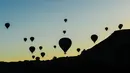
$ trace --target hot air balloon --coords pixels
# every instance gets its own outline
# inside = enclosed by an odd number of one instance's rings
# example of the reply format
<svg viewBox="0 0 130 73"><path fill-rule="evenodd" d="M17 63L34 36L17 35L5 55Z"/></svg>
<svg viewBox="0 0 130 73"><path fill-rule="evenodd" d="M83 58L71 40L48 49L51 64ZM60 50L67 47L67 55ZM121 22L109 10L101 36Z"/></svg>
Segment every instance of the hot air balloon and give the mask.
<svg viewBox="0 0 130 73"><path fill-rule="evenodd" d="M43 47L41 46L39 46L39 48L41 51Z"/></svg>
<svg viewBox="0 0 130 73"><path fill-rule="evenodd" d="M65 22L67 22L67 19L64 19Z"/></svg>
<svg viewBox="0 0 130 73"><path fill-rule="evenodd" d="M66 32L66 30L63 30L64 35Z"/></svg>
<svg viewBox="0 0 130 73"><path fill-rule="evenodd" d="M64 52L65 55L66 53L70 47L71 47L72 43L71 39L70 39L66 37L62 38L59 40L59 45Z"/></svg>
<svg viewBox="0 0 130 73"><path fill-rule="evenodd" d="M94 33L91 37L92 41L95 43L98 38L99 37L95 34Z"/></svg>
<svg viewBox="0 0 130 73"><path fill-rule="evenodd" d="M45 55L45 53L43 52L41 52L41 56L44 57Z"/></svg>
<svg viewBox="0 0 130 73"><path fill-rule="evenodd" d="M77 52L80 52L80 48L77 48Z"/></svg>
<svg viewBox="0 0 130 73"><path fill-rule="evenodd" d="M35 50L35 47L34 46L30 46L29 49L32 54Z"/></svg>
<svg viewBox="0 0 130 73"><path fill-rule="evenodd" d="M56 48L56 45L54 45L54 48Z"/></svg>
<svg viewBox="0 0 130 73"><path fill-rule="evenodd" d="M27 38L24 38L25 43L27 40Z"/></svg>
<svg viewBox="0 0 130 73"><path fill-rule="evenodd" d="M35 57L35 55L32 55L33 60Z"/></svg>
<svg viewBox="0 0 130 73"><path fill-rule="evenodd" d="M10 23L5 23L5 27L8 29L10 27Z"/></svg>
<svg viewBox="0 0 130 73"><path fill-rule="evenodd" d="M40 61L40 57L36 57L36 61Z"/></svg>
<svg viewBox="0 0 130 73"><path fill-rule="evenodd" d="M124 24L119 24L118 28L121 29L122 29L123 25Z"/></svg>
<svg viewBox="0 0 130 73"><path fill-rule="evenodd" d="M106 32L108 29L108 27L105 27Z"/></svg>
<svg viewBox="0 0 130 73"><path fill-rule="evenodd" d="M35 38L34 37L30 37L30 40L33 42Z"/></svg>

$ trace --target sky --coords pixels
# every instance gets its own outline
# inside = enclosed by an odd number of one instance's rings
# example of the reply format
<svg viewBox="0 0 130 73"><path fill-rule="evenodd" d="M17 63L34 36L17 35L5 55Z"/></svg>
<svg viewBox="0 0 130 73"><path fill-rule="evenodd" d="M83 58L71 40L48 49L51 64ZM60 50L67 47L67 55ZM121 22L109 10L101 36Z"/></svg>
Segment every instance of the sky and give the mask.
<svg viewBox="0 0 130 73"><path fill-rule="evenodd" d="M69 56L76 56L80 54L81 52L77 53L76 49L81 47L81 51L84 49L88 49L92 47L96 44L108 37L116 30L118 30L118 25L120 24L124 24L123 29L129 29L130 27L130 0L0 0L0 61L14 61L33 60L32 55L38 56L43 60L49 60L53 58L54 56L58 57ZM58 43L61 38L64 38L62 37L67 37L71 39L72 41L72 45L67 52L66 56L63 51L60 47ZM90 37L93 33L98 35L98 40L94 44ZM36 50L33 54L29 51L29 46L35 46ZM4 24L8 22L11 26L7 30ZM43 59L40 55L41 51L46 53ZM29 38L32 36L36 38L35 39L32 43ZM62 30L67 30L66 34L63 34ZM39 46L43 46L43 50L39 50ZM26 37L28 41L24 42L23 38ZM68 20L65 24L64 20L66 17ZM105 27L108 27L109 31L105 31ZM55 50L53 47L55 44L57 47Z"/></svg>

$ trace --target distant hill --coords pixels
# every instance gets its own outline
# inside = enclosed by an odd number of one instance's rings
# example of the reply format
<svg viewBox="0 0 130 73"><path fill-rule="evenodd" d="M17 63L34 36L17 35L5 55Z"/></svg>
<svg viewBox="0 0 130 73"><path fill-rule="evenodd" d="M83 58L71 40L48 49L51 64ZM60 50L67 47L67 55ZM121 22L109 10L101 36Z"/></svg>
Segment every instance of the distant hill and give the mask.
<svg viewBox="0 0 130 73"><path fill-rule="evenodd" d="M105 64L114 65L122 65L126 66L130 64L130 30L128 29L124 29L126 30L118 30L113 33L106 39L101 42L90 49L81 53L81 56L86 57L87 60L94 61L94 63L97 62L101 62Z"/></svg>
<svg viewBox="0 0 130 73"><path fill-rule="evenodd" d="M82 51L82 53L80 55L72 57L66 57L56 58L52 60L44 61L33 61L15 62L11 62L9 63L5 62L1 62L0 65L0 69L6 72L10 72L24 73L28 72L31 73L31 72L48 71L48 70L50 71L54 69L56 70L54 71L60 71L57 69L63 69L61 70L67 71L71 69L80 70L89 70L89 68L93 68L91 69L103 67L107 69L123 68L129 66L130 66L130 29L125 29L123 30L118 30L114 32L107 38L98 44L87 50ZM4 70L5 69L7 70Z"/></svg>

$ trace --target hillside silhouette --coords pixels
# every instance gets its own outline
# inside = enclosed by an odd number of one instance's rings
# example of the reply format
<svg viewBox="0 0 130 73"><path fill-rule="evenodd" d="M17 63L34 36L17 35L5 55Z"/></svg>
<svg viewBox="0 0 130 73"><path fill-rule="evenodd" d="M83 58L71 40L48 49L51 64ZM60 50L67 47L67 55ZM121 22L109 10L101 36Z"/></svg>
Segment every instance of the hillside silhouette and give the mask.
<svg viewBox="0 0 130 73"><path fill-rule="evenodd" d="M88 71L91 67L91 69L98 68L104 68L108 69L125 68L128 66L130 66L130 29L125 29L121 30L117 30L112 33L109 37L97 44L91 48L87 50L83 50L80 55L71 57L63 57L57 58L55 57L51 60L41 61L38 59L39 60L29 61L26 60L22 62L0 62L0 70L2 70L6 73L8 72L13 73L17 72L18 73L28 73L26 72L33 73L37 73L41 71L43 72L46 71L53 71L57 72L60 70L58 69L63 70L68 72L69 70L73 70ZM53 70L54 69L56 70Z"/></svg>

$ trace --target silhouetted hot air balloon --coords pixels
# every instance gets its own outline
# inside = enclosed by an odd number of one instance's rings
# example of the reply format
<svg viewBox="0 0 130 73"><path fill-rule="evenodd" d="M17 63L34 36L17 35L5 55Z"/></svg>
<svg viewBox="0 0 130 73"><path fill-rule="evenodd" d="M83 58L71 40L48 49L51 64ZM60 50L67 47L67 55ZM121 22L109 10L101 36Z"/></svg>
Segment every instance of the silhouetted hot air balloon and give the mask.
<svg viewBox="0 0 130 73"><path fill-rule="evenodd" d="M108 27L105 27L106 32L108 29Z"/></svg>
<svg viewBox="0 0 130 73"><path fill-rule="evenodd" d="M56 48L56 45L54 45L54 48Z"/></svg>
<svg viewBox="0 0 130 73"><path fill-rule="evenodd" d="M34 46L30 46L32 47L29 47L30 52L33 53L35 51L35 47Z"/></svg>
<svg viewBox="0 0 130 73"><path fill-rule="evenodd" d="M41 56L44 57L45 56L45 52L41 52Z"/></svg>
<svg viewBox="0 0 130 73"><path fill-rule="evenodd" d="M80 52L80 48L77 48L77 52Z"/></svg>
<svg viewBox="0 0 130 73"><path fill-rule="evenodd" d="M66 38L61 38L59 41L59 45L64 52L65 55L66 53L70 47L71 47L72 43L71 39L64 37Z"/></svg>
<svg viewBox="0 0 130 73"><path fill-rule="evenodd" d="M118 28L121 29L122 29L123 25L124 24L119 24Z"/></svg>
<svg viewBox="0 0 130 73"><path fill-rule="evenodd" d="M67 19L64 19L65 22L67 22Z"/></svg>
<svg viewBox="0 0 130 73"><path fill-rule="evenodd" d="M95 34L94 33L91 37L92 41L95 43L98 38L99 37Z"/></svg>
<svg viewBox="0 0 130 73"><path fill-rule="evenodd" d="M35 57L35 55L32 55L33 60Z"/></svg>
<svg viewBox="0 0 130 73"><path fill-rule="evenodd" d="M35 38L34 37L30 37L30 40L33 42Z"/></svg>
<svg viewBox="0 0 130 73"><path fill-rule="evenodd" d="M66 32L66 30L63 30L64 35Z"/></svg>
<svg viewBox="0 0 130 73"><path fill-rule="evenodd" d="M39 48L41 51L43 47L41 46L39 46Z"/></svg>
<svg viewBox="0 0 130 73"><path fill-rule="evenodd" d="M27 40L27 38L24 38L25 43Z"/></svg>
<svg viewBox="0 0 130 73"><path fill-rule="evenodd" d="M36 61L40 61L40 57L36 57L36 59L35 57Z"/></svg>
<svg viewBox="0 0 130 73"><path fill-rule="evenodd" d="M8 29L10 27L10 23L5 23L5 27Z"/></svg>

